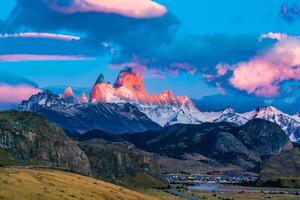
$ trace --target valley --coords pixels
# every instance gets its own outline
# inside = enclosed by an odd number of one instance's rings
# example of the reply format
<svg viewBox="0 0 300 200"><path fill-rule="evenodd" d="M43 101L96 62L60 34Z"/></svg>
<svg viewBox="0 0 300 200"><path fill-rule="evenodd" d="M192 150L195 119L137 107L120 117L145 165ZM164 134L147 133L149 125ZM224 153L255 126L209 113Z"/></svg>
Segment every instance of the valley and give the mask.
<svg viewBox="0 0 300 200"><path fill-rule="evenodd" d="M191 0L187 1L161 0L0 0L0 200L300 200L300 0L249 0L245 1L229 0Z"/></svg>
<svg viewBox="0 0 300 200"><path fill-rule="evenodd" d="M196 124L176 124L157 131L150 131L117 135L98 130L91 131L69 138L62 130L38 115L30 112L8 111L0 113L0 144L1 152L0 166L9 168L0 168L0 176L9 177L13 174L26 179L4 180L7 188L0 189L0 195L6 199L4 195L13 196L13 187L25 180L40 185L35 193L28 190L28 194L34 200L40 197L52 199L63 197L67 199L75 199L94 194L100 198L106 199L105 194L85 183L89 194L75 192L64 185L69 183L39 183L37 181L57 179L56 176L63 177L64 181L75 180L69 172L75 172L87 176L85 180L94 178L118 185L112 187L124 187L138 192L142 192L145 197L137 197L137 199L167 199L184 198L214 199L214 197L227 198L226 195L233 196L237 199L243 199L244 194L234 193L230 190L224 193L217 193L209 191L202 192L191 189L186 190L190 185L209 184L224 184L228 185L245 184L255 185L257 191L263 186L280 187L299 187L297 180L300 165L298 152L280 126L267 120L257 119L252 120L241 126L226 122ZM269 195L275 199L283 196L288 199L296 194L285 193L275 194L267 193L263 195L258 192L249 192L253 199L260 199ZM45 184L49 187L57 184L47 197L43 192ZM280 170L285 170L282 160L283 157L290 166L286 174ZM132 195L125 193L123 198L116 191L116 198L131 199ZM169 184L174 192L167 195ZM65 187L63 194L56 188ZM20 191L28 199L27 193ZM108 193L112 193L115 189L110 189ZM278 176L274 172L275 165L277 172ZM278 178L282 181L278 186ZM218 143L220 137L222 142ZM12 192L7 194L7 190Z"/></svg>

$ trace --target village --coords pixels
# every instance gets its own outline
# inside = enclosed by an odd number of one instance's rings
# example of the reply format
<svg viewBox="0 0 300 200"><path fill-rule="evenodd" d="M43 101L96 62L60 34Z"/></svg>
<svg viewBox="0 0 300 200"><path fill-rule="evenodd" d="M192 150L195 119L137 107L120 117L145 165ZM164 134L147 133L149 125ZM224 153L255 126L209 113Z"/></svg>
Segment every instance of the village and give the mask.
<svg viewBox="0 0 300 200"><path fill-rule="evenodd" d="M251 175L230 176L217 173L198 174L180 173L173 173L169 174L166 174L164 177L166 181L167 182L171 184L193 184L191 185L198 184L249 184L253 183L257 181L257 176Z"/></svg>

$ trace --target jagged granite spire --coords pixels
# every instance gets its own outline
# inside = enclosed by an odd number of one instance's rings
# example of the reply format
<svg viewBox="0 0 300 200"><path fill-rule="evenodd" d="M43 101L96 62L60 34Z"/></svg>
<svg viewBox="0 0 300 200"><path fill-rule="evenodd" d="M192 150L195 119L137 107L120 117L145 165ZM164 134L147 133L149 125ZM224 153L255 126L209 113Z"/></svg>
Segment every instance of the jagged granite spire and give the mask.
<svg viewBox="0 0 300 200"><path fill-rule="evenodd" d="M102 83L106 83L104 77L105 76L101 73L98 77L94 85L101 84Z"/></svg>

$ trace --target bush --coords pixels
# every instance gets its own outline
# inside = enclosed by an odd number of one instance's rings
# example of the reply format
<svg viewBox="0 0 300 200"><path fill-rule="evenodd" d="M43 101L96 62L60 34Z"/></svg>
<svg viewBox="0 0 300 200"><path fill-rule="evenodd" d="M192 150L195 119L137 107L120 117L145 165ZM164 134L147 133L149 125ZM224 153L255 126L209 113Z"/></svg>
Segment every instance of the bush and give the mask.
<svg viewBox="0 0 300 200"><path fill-rule="evenodd" d="M0 149L0 167L14 166L16 164L14 160L11 157L8 152L2 149Z"/></svg>

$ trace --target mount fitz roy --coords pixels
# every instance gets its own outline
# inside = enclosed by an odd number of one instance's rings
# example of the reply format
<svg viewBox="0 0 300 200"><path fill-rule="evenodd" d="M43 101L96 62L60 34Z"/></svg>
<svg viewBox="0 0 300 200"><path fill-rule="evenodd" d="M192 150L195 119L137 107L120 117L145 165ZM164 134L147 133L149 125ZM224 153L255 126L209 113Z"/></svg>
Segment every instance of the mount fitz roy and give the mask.
<svg viewBox="0 0 300 200"><path fill-rule="evenodd" d="M185 96L174 96L171 91L164 91L157 95L153 94L149 95L146 91L142 77L129 68L120 72L114 85L106 82L102 74L99 76L92 89L89 97L84 93L79 97L76 98L71 87L66 88L63 95L59 96L47 90L33 96L19 105L19 110L35 112L55 123L65 130L70 134L78 134L95 129L100 129L107 132L117 134L132 132L141 132L149 130L158 130L162 127L177 124L199 124L207 122L230 122L238 125L242 125L253 119L258 118L267 120L279 124L293 142L300 142L300 114L291 115L284 113L272 106L266 107L258 107L256 110L245 113L238 113L229 107L219 112L201 112L189 98Z"/></svg>

